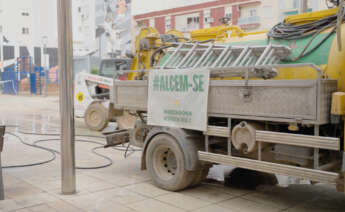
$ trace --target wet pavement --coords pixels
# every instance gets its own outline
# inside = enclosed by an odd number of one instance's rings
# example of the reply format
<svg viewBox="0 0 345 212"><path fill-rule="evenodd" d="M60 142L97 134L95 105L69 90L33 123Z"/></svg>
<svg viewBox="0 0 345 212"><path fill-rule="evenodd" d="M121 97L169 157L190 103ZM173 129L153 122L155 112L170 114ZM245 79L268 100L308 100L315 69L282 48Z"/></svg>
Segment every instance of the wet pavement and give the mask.
<svg viewBox="0 0 345 212"><path fill-rule="evenodd" d="M328 211L335 212L345 211L345 195L336 192L334 187L326 185L292 185L288 187L272 186L261 186L256 190L238 189L224 186L218 183L205 182L200 186L176 193L159 189L153 185L147 172L140 170L140 152L129 149L129 157L125 158L125 148L111 149L96 148L105 142L101 135L86 129L82 119L76 119L77 135L92 135L92 137L77 137L76 150L76 162L79 167L92 167L105 165L109 163L108 157L113 161L113 165L100 169L77 169L77 187L78 193L74 195L61 195L60 180L60 156L56 153L56 160L37 166L3 169L6 200L0 201L0 211L18 211L22 212L47 211L59 211L64 212L73 211L107 211L126 212L133 211L166 212L170 211L231 212L324 212ZM14 134L6 134L2 162L2 166L14 166L42 162L52 159L53 153L22 144L17 135L25 142L32 145L41 140L48 140L36 144L38 145L59 151L60 146L58 138L59 128L58 97L18 96L8 96L0 95L0 125L4 124L8 126L7 131ZM96 151L107 158L96 155L91 151ZM34 135L30 133L45 134L51 135Z"/></svg>

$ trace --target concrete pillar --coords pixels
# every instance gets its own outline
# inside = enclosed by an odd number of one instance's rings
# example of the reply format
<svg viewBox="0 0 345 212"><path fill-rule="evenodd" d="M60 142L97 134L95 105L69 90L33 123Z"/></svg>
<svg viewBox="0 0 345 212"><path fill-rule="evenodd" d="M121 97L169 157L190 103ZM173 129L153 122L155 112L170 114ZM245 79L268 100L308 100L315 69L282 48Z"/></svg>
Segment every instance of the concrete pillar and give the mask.
<svg viewBox="0 0 345 212"><path fill-rule="evenodd" d="M61 155L62 177L62 194L74 194L76 190L75 161L75 141L74 112L74 105L73 98L74 94L73 77L73 46L72 31L71 0L58 0L58 26L59 48L59 84L60 106L61 132Z"/></svg>
<svg viewBox="0 0 345 212"><path fill-rule="evenodd" d="M306 13L308 10L308 0L301 0L300 2L301 4L300 13Z"/></svg>

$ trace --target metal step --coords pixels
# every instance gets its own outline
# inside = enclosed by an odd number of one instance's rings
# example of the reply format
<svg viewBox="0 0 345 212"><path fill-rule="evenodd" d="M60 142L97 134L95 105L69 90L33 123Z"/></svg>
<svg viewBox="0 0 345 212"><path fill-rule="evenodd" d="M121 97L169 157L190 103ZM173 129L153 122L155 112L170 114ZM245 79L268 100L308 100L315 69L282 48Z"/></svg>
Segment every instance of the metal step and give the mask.
<svg viewBox="0 0 345 212"><path fill-rule="evenodd" d="M290 145L304 147L316 148L321 149L339 151L340 149L340 139L331 137L312 136L295 134L287 133L281 133L269 131L256 131L256 140L261 142ZM207 130L204 134L210 136L229 137L230 133L229 129L225 127L221 127L209 126Z"/></svg>
<svg viewBox="0 0 345 212"><path fill-rule="evenodd" d="M283 144L297 146L314 148L332 150L339 151L340 149L340 139L338 138L328 137L314 136L302 135L286 133L282 133L267 131L256 131L256 140L259 141L263 142L279 144Z"/></svg>
<svg viewBox="0 0 345 212"><path fill-rule="evenodd" d="M230 135L230 129L226 127L210 126L209 125L206 132L204 132L204 135L210 136L225 137L229 137Z"/></svg>
<svg viewBox="0 0 345 212"><path fill-rule="evenodd" d="M338 173L324 171L299 167L287 165L268 162L249 159L210 153L198 151L199 160L209 162L225 165L248 169L258 171L288 176L292 176L319 182L334 184L339 177Z"/></svg>

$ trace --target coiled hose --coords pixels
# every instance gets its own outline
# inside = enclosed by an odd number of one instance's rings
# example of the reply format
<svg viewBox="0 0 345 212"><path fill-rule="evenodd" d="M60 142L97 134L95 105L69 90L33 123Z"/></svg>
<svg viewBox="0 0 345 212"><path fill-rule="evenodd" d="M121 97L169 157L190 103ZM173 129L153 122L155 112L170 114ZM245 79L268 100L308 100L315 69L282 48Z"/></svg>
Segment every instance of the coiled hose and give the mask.
<svg viewBox="0 0 345 212"><path fill-rule="evenodd" d="M338 11L338 14L329 16L318 20L303 24L297 25L293 24L289 24L284 22L279 23L272 28L267 34L269 43L271 39L288 40L295 40L304 38L311 37L307 44L306 44L301 52L297 57L284 59L285 61L290 62L295 62L303 57L307 56L321 46L332 34L336 32L341 33L339 29L341 25L344 21L343 4L341 4ZM312 47L310 47L313 42L318 35L324 31L331 28L332 29L326 36Z"/></svg>

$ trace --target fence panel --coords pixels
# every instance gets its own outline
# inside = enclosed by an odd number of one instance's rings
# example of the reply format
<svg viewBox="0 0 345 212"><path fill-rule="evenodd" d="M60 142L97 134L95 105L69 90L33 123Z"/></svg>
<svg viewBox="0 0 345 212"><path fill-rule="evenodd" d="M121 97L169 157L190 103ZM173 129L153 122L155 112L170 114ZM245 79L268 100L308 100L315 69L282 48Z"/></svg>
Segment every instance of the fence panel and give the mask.
<svg viewBox="0 0 345 212"><path fill-rule="evenodd" d="M3 88L2 93L5 94L17 94L18 90L18 85L17 80L18 76L17 72L15 72L13 68L6 68L1 74L2 86Z"/></svg>

